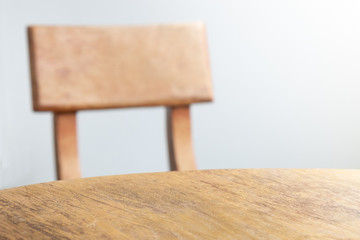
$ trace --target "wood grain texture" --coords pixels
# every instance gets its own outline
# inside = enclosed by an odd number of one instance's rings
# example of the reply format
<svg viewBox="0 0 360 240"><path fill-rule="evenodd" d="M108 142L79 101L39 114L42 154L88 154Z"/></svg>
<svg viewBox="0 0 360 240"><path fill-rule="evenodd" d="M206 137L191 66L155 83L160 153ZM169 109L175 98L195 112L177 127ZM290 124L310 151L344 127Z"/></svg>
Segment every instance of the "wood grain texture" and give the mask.
<svg viewBox="0 0 360 240"><path fill-rule="evenodd" d="M168 146L170 165L171 170L196 170L196 166L191 135L190 106L186 106L170 107L167 108L167 124L168 142Z"/></svg>
<svg viewBox="0 0 360 240"><path fill-rule="evenodd" d="M33 26L28 28L34 109L40 111L74 111L82 109L92 109L167 105L181 105L212 100L212 88L204 24L198 23L192 24L184 24L120 27L72 27L50 26Z"/></svg>
<svg viewBox="0 0 360 240"><path fill-rule="evenodd" d="M291 239L352 240L360 239L360 170L297 170L275 169L255 169L251 170L218 170L157 173L88 178L39 184L4 190L0 190L0 239L226 239L287 240Z"/></svg>
<svg viewBox="0 0 360 240"><path fill-rule="evenodd" d="M55 148L57 168L57 176L59 180L78 178L81 177L80 165L78 155L77 141L76 118L76 112L68 112L64 113L54 113L54 126Z"/></svg>

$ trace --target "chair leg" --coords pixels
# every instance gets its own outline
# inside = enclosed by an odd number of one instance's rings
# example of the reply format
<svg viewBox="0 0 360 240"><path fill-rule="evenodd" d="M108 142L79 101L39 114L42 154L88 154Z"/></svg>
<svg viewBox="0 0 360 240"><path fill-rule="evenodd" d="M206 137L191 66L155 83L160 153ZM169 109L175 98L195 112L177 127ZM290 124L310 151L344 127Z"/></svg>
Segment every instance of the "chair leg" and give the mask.
<svg viewBox="0 0 360 240"><path fill-rule="evenodd" d="M62 180L76 178L80 178L81 176L80 166L78 156L77 144L76 123L76 112L66 112L62 113L58 112L54 114L54 126L55 148L56 154L57 172L57 176L58 180Z"/></svg>
<svg viewBox="0 0 360 240"><path fill-rule="evenodd" d="M190 106L188 105L184 106L167 107L167 125L168 145L170 164L170 170L196 170L196 166L191 136Z"/></svg>

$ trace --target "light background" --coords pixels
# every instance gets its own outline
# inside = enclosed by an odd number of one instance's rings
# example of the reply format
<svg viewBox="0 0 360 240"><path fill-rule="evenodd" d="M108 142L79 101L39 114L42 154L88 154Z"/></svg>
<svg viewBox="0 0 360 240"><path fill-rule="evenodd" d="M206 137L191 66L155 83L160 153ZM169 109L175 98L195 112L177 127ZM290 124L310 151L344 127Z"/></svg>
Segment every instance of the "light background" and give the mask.
<svg viewBox="0 0 360 240"><path fill-rule="evenodd" d="M36 113L32 112L27 42L25 27L32 24L101 25L122 25L178 22L205 21L207 27L215 95L215 102L211 104L199 104L192 107L193 135L196 158L200 169L225 168L360 168L360 162L360 7L360 1L304 0L300 1L232 0L133 0L129 1L111 0L0 0L0 188L4 188L55 180L55 169L51 113ZM136 109L81 112L78 117L79 148L83 174L86 177L91 176L145 172L164 171L168 170L165 125L165 112L163 108Z"/></svg>

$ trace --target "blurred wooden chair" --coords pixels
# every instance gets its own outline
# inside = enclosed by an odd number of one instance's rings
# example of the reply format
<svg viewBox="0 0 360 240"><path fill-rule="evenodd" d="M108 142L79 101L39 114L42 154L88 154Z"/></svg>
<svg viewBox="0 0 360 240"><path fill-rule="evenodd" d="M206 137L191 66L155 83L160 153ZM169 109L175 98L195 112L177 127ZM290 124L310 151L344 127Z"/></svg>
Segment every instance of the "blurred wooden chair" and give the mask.
<svg viewBox="0 0 360 240"><path fill-rule="evenodd" d="M58 179L67 179L81 177L77 148L76 125L76 111L80 110L114 108L154 106L167 106L167 122L170 165L172 170L189 170L196 169L192 146L190 123L190 114L189 103L212 101L212 89L204 24L198 23L192 24L113 27L74 27L52 26L30 26L28 30L33 98L33 106L35 111L52 111L54 115L54 123L57 169Z"/></svg>

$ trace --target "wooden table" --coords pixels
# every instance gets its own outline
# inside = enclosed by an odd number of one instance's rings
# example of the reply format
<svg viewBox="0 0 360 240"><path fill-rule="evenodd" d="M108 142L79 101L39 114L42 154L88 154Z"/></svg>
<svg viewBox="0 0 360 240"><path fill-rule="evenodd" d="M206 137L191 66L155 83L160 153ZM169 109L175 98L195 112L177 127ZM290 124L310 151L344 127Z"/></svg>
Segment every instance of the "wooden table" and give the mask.
<svg viewBox="0 0 360 240"><path fill-rule="evenodd" d="M90 178L53 182L0 190L0 239L267 239L284 239L288 240L309 239L360 239L360 170L298 170L276 169L254 169L250 170L217 170L138 174Z"/></svg>

